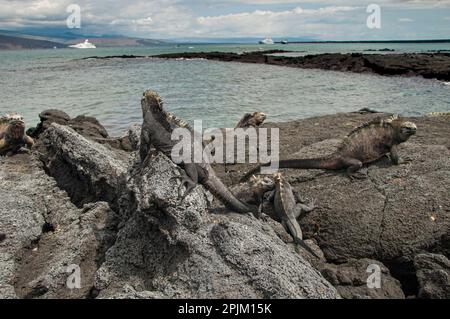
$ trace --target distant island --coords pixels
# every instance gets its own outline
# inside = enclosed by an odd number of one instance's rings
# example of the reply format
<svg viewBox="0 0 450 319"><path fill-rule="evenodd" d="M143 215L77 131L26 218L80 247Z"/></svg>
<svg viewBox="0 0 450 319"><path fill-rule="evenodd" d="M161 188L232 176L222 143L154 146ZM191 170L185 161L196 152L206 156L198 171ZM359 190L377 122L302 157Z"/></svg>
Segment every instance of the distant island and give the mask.
<svg viewBox="0 0 450 319"><path fill-rule="evenodd" d="M40 49L65 48L84 41L88 38L96 47L143 47L167 44L167 42L160 40L135 38L116 35L118 36L100 36L64 34L59 37L55 36L42 36L9 31L4 31L0 30L0 50Z"/></svg>
<svg viewBox="0 0 450 319"><path fill-rule="evenodd" d="M289 41L289 43L297 43L295 44L307 43L356 43L354 44L361 43L375 43L373 44L380 43L433 43L450 43L450 39L431 39L429 40L366 40L344 41Z"/></svg>
<svg viewBox="0 0 450 319"><path fill-rule="evenodd" d="M118 34L110 35L89 35L71 31L63 32L42 31L38 32L34 31L14 31L0 30L0 50L38 49L65 48L84 41L87 39L97 47L148 47L160 45L176 44L257 44L262 39L252 38L229 38L205 39L201 38L197 39L177 39L169 40L149 39L130 37ZM388 43L450 43L450 39L410 40L365 40L343 41L324 41L307 38L290 38L284 39L278 38L273 40L275 44L298 44L345 43L353 44L364 43Z"/></svg>
<svg viewBox="0 0 450 319"><path fill-rule="evenodd" d="M0 50L6 50L29 49L34 49L59 48L64 48L68 45L60 43L46 40L41 40L29 38L22 37L10 36L0 34Z"/></svg>

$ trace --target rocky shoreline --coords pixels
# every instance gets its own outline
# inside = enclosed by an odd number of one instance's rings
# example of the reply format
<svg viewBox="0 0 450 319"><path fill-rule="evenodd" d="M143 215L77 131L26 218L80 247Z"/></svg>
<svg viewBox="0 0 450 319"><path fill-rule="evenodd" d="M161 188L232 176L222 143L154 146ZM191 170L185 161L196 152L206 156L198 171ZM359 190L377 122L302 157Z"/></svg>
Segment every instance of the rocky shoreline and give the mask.
<svg viewBox="0 0 450 319"><path fill-rule="evenodd" d="M296 251L290 236L277 220L260 219L219 209L209 193L200 185L181 204L178 200L177 181L171 178L180 175L177 167L162 154L157 154L142 172L138 161L139 127L134 126L121 138L112 138L94 118L80 117L72 119L61 111L49 110L41 114L41 122L30 132L37 141L31 153L0 158L0 191L2 195L0 210L0 233L7 235L0 243L0 298L400 298L450 298L450 200L448 196L450 181L450 124L446 116L410 118L418 125L418 135L400 147L400 155L409 160L408 164L393 166L386 159L369 166L367 179L352 182L341 172L284 170L289 182L305 198L317 200L317 209L299 219L308 243L324 256L319 261L302 251ZM355 112L318 117L284 123L267 123L264 127L280 127L280 157L320 156L333 150L341 138L353 127L380 114ZM231 188L250 165L215 165L218 174ZM82 279L80 289L69 289L66 284L70 265L80 266ZM378 265L381 272L381 288L367 288L369 265Z"/></svg>
<svg viewBox="0 0 450 319"><path fill-rule="evenodd" d="M352 54L330 53L320 54L297 57L282 56L277 54L288 53L291 51L275 50L251 52L242 54L222 52L194 52L165 54L150 56L138 56L130 55L98 57L89 57L84 59L104 59L121 58L125 59L140 58L183 59L202 59L226 62L232 62L266 64L307 69L317 69L361 73L370 73L387 76L421 76L425 78L434 79L445 81L450 81L450 53L439 52L433 53L378 54L350 53Z"/></svg>

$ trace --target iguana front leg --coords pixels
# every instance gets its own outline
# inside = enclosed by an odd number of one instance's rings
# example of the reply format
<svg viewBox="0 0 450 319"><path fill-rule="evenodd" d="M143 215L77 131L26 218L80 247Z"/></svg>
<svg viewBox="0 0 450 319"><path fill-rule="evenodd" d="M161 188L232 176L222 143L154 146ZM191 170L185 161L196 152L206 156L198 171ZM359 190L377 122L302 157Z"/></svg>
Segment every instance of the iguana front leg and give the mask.
<svg viewBox="0 0 450 319"><path fill-rule="evenodd" d="M6 150L6 146L7 144L5 139L3 138L1 138L0 141L0 152L4 152L2 151Z"/></svg>
<svg viewBox="0 0 450 319"><path fill-rule="evenodd" d="M295 213L295 217L297 218L303 213L301 212L308 213L312 211L316 208L317 208L315 199L313 199L309 204L301 203L297 203L296 206Z"/></svg>
<svg viewBox="0 0 450 319"><path fill-rule="evenodd" d="M6 140L7 139L3 138L1 139L0 140L0 155L4 156L8 156L8 157L13 155L14 151L14 149L13 145L9 144Z"/></svg>
<svg viewBox="0 0 450 319"><path fill-rule="evenodd" d="M411 159L400 158L398 154L398 145L395 145L391 147L390 152L390 157L392 164L397 165L407 164L411 162Z"/></svg>
<svg viewBox="0 0 450 319"><path fill-rule="evenodd" d="M180 199L181 203L187 195L192 192L192 190L201 182L205 182L208 178L208 172L199 165L197 165L194 163L182 164L182 169L180 170L181 176L176 176L171 179L181 179L181 183L178 191ZM181 196L181 190L184 185L186 188L185 192Z"/></svg>
<svg viewBox="0 0 450 319"><path fill-rule="evenodd" d="M30 136L26 135L24 137L25 144L31 149L33 147L34 143L34 141Z"/></svg>
<svg viewBox="0 0 450 319"><path fill-rule="evenodd" d="M295 189L293 189L293 193L297 204L295 205L299 208L296 210L300 210L306 213L308 213L315 209L318 206L315 206L316 202L316 199L313 199L311 202L307 203L306 199L301 196L300 192ZM296 215L297 218L299 215ZM300 214L302 212L298 213Z"/></svg>
<svg viewBox="0 0 450 319"><path fill-rule="evenodd" d="M298 190L294 189L292 189L296 202L301 203L305 203L306 201L302 196Z"/></svg>
<svg viewBox="0 0 450 319"><path fill-rule="evenodd" d="M180 202L184 200L187 195L189 195L198 184L198 175L195 169L194 169L189 165L190 166L186 166L184 170L181 170L181 183L179 187L178 194L179 194ZM185 192L181 195L181 190L184 185L186 188Z"/></svg>
<svg viewBox="0 0 450 319"><path fill-rule="evenodd" d="M397 145L393 145L390 149L390 159L393 165L399 165L399 160L398 149Z"/></svg>

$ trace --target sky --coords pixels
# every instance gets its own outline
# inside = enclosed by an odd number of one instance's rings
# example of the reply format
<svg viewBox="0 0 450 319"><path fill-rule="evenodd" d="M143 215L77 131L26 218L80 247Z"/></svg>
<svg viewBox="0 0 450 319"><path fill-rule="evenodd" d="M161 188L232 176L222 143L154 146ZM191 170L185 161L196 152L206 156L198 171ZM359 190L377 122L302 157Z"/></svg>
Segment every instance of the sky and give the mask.
<svg viewBox="0 0 450 319"><path fill-rule="evenodd" d="M446 39L450 38L450 0L333 0L205 0L32 0L0 0L0 30L59 29L67 32L66 20L71 13L66 10L71 3L80 6L81 31L85 34L121 34L135 37L165 39L207 38L240 38L249 37L262 38L270 36L276 38L301 38L319 40L343 40ZM373 12L367 12L368 4L377 4L380 9L380 28L369 28L366 21Z"/></svg>

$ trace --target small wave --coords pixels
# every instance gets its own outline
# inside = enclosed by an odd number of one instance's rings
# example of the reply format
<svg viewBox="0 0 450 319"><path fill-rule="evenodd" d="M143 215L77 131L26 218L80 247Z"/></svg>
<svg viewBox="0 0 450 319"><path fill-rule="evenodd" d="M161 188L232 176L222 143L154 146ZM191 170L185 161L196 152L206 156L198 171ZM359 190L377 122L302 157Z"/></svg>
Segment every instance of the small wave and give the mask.
<svg viewBox="0 0 450 319"><path fill-rule="evenodd" d="M204 60L208 60L205 58L187 58L181 57L179 58L172 59L170 60L179 61L187 61ZM149 56L148 58L149 60L162 61L167 61L167 58L161 57L155 57Z"/></svg>

